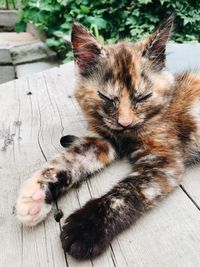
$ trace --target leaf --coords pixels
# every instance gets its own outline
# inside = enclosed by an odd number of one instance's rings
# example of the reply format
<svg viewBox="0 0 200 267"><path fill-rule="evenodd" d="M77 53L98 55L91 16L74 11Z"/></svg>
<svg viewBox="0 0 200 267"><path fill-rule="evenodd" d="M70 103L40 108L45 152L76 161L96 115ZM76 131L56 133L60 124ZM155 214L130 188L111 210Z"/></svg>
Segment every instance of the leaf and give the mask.
<svg viewBox="0 0 200 267"><path fill-rule="evenodd" d="M82 5L80 7L80 11L84 14L88 14L90 10L90 8L86 6Z"/></svg>
<svg viewBox="0 0 200 267"><path fill-rule="evenodd" d="M51 47L54 46L59 46L60 42L54 38L49 38L46 40L46 44Z"/></svg>
<svg viewBox="0 0 200 267"><path fill-rule="evenodd" d="M148 4L152 2L152 0L139 0L137 1L141 4L145 4L144 5Z"/></svg>
<svg viewBox="0 0 200 267"><path fill-rule="evenodd" d="M89 23L90 22L91 24L95 24L98 28L103 29L105 29L107 25L107 24L106 20L105 20L101 18L89 16L87 19Z"/></svg>
<svg viewBox="0 0 200 267"><path fill-rule="evenodd" d="M15 24L15 31L18 32L24 32L26 29L26 23L22 21L18 22Z"/></svg>
<svg viewBox="0 0 200 267"><path fill-rule="evenodd" d="M63 63L68 63L68 62L73 60L74 59L74 55L73 55L72 51L70 51L66 53L65 60L64 59Z"/></svg>

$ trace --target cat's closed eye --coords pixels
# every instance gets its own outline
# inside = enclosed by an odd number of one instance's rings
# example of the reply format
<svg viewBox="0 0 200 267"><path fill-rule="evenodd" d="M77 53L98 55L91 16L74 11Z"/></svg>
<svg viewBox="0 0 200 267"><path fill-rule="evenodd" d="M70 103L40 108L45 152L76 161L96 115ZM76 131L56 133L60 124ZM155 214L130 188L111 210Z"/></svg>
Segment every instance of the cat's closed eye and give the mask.
<svg viewBox="0 0 200 267"><path fill-rule="evenodd" d="M115 100L110 98L106 96L100 92L98 90L98 94L99 96L104 102L109 103L114 105L115 104Z"/></svg>
<svg viewBox="0 0 200 267"><path fill-rule="evenodd" d="M141 103L144 102L151 97L153 93L151 91L149 94L142 96L144 95L138 96L139 97L135 98L135 102L137 103Z"/></svg>
<svg viewBox="0 0 200 267"><path fill-rule="evenodd" d="M116 98L112 99L106 96L100 92L98 90L98 94L101 99L102 99L103 103L104 111L105 109L106 113L112 113L116 111L117 107L117 100Z"/></svg>

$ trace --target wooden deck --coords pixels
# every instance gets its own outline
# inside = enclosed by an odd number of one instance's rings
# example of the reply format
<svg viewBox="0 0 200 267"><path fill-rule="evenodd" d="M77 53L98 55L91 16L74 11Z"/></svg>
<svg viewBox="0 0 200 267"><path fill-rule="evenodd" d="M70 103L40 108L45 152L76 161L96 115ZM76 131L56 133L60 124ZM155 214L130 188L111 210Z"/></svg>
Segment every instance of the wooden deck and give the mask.
<svg viewBox="0 0 200 267"><path fill-rule="evenodd" d="M157 207L138 221L136 225L116 238L105 253L97 259L80 263L68 255L64 255L59 238L61 225L54 220L53 212L48 216L47 220L36 227L30 228L21 225L15 215L14 208L18 190L23 181L29 177L40 165L62 149L59 143L60 137L65 134L83 135L86 129L84 119L73 96L74 72L72 62L59 68L55 68L39 74L7 83L0 86L0 183L1 187L0 198L0 267L66 267L126 267L200 267L200 167L189 170L185 176L181 186ZM100 174L84 183L80 188L72 190L58 202L58 206L63 210L65 217L85 203L89 198L98 196L109 189L118 179L122 178L129 168L126 162L116 163Z"/></svg>

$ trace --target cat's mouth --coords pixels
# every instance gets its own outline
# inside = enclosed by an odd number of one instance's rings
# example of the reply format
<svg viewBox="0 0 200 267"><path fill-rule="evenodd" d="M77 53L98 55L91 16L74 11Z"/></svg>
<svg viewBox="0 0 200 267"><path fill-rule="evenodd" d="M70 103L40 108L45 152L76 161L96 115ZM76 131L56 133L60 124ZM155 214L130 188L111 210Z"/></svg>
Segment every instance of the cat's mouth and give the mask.
<svg viewBox="0 0 200 267"><path fill-rule="evenodd" d="M128 131L138 129L141 125L142 127L143 121L140 121L136 123L133 123L126 127L124 127L120 125L116 122L109 119L104 118L104 123L105 121L106 126L112 130L119 131Z"/></svg>

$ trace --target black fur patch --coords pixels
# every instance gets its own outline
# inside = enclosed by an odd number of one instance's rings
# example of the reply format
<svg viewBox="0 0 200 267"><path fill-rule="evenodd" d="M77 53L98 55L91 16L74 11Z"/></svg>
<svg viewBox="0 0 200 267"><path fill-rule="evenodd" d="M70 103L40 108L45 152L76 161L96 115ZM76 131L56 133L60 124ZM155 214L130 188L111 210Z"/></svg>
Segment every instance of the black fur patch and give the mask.
<svg viewBox="0 0 200 267"><path fill-rule="evenodd" d="M114 80L114 76L113 71L112 69L108 69L105 73L103 77L102 82L103 85L108 82L112 82Z"/></svg>
<svg viewBox="0 0 200 267"><path fill-rule="evenodd" d="M46 193L45 200L47 204L49 204L53 202L51 201L56 201L60 196L62 194L62 190L67 188L71 183L72 178L70 173L65 171L60 171L57 175L57 182L53 183L48 183L48 191Z"/></svg>
<svg viewBox="0 0 200 267"><path fill-rule="evenodd" d="M116 78L120 80L121 81L123 85L125 85L127 90L130 92L134 90L133 86L132 75L131 73L130 75L130 67L132 63L133 65L132 59L132 55L123 45L119 53L115 55L116 68L119 69L119 72Z"/></svg>
<svg viewBox="0 0 200 267"><path fill-rule="evenodd" d="M115 133L115 137L117 138L114 138L108 135L104 134L104 139L110 143L112 145L119 157L119 158L123 158L129 156L129 154L136 150L140 148L141 144L141 142L137 139L133 137L127 137L122 134L118 133Z"/></svg>
<svg viewBox="0 0 200 267"><path fill-rule="evenodd" d="M60 220L63 216L64 215L62 210L58 209L56 209L54 213L54 220L55 218L56 222L60 222Z"/></svg>
<svg viewBox="0 0 200 267"><path fill-rule="evenodd" d="M61 238L62 246L65 252L67 252L74 257L79 260L87 259L88 258L97 256L102 253L102 251L106 249L110 242L109 238L106 234L106 228L104 220L106 216L106 208L104 204L101 199L96 199L88 202L82 209L78 210L67 218L63 227L60 238Z"/></svg>
<svg viewBox="0 0 200 267"><path fill-rule="evenodd" d="M185 123L180 123L176 126L178 127L177 133L178 131L177 137L178 135L178 139L182 142L180 143L187 144L190 140L190 136L191 134L194 130L192 123L190 125L188 122L187 126L185 125L183 124Z"/></svg>
<svg viewBox="0 0 200 267"><path fill-rule="evenodd" d="M79 138L73 135L67 135L62 137L61 136L60 143L63 147L68 147L78 139Z"/></svg>

